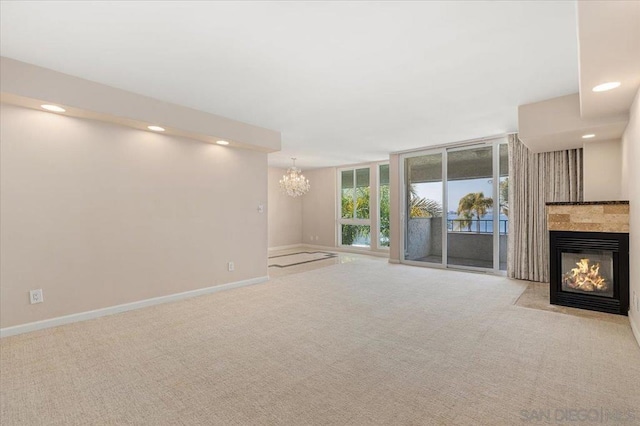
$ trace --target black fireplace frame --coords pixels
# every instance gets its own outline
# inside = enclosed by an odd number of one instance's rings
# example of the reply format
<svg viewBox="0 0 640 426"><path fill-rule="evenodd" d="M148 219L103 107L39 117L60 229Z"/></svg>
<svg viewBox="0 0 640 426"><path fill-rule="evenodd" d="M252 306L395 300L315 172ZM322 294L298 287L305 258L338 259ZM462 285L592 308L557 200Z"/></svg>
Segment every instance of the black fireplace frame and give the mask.
<svg viewBox="0 0 640 426"><path fill-rule="evenodd" d="M550 300L551 304L591 310L628 316L629 302L629 235L625 233L554 231L549 231L550 249ZM603 250L613 252L613 258L614 291L613 298L606 297L593 294L570 292L562 290L562 274L567 271L561 271L562 263L561 259L562 251L578 253L582 250Z"/></svg>

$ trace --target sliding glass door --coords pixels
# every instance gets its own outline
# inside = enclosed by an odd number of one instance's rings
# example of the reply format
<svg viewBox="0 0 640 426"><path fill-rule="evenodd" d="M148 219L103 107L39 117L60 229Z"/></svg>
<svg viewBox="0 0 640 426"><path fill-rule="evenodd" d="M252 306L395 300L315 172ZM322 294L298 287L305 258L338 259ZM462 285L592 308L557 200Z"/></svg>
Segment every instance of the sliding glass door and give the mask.
<svg viewBox="0 0 640 426"><path fill-rule="evenodd" d="M476 148L464 148L448 150L447 155L447 198L448 202L447 227L447 264L451 266L460 266L493 269L494 247L493 230L494 226L493 215L493 146L483 146Z"/></svg>
<svg viewBox="0 0 640 426"><path fill-rule="evenodd" d="M405 159L405 180L406 184L405 191L405 259L410 261L437 264L441 264L443 260L443 157L442 152L410 157Z"/></svg>
<svg viewBox="0 0 640 426"><path fill-rule="evenodd" d="M444 148L403 155L401 164L404 181L403 242L404 250L402 260L407 263L455 268L497 271L506 270L508 219L508 153L504 138L471 146Z"/></svg>

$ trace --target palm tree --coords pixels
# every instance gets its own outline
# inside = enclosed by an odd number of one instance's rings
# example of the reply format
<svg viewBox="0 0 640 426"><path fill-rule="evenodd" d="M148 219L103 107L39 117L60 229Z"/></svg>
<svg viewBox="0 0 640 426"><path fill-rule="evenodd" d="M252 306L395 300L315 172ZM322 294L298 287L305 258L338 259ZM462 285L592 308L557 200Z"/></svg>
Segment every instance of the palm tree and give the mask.
<svg viewBox="0 0 640 426"><path fill-rule="evenodd" d="M452 231L462 231L462 229L466 227L471 232L471 226L473 222L473 215L469 212L462 212L457 219L452 221L453 225Z"/></svg>
<svg viewBox="0 0 640 426"><path fill-rule="evenodd" d="M351 219L365 219L369 218L370 196L370 187L359 187L355 189L356 200L354 205L353 193L348 191L343 193L341 198L342 210L341 208L342 218ZM342 224L342 244L347 245L351 245L354 241L360 237L367 237L370 233L370 226L358 225Z"/></svg>
<svg viewBox="0 0 640 426"><path fill-rule="evenodd" d="M460 199L457 211L458 216L467 223L470 231L471 229L471 223L475 214L477 220L477 232L480 233L480 223L479 219L487 213L487 210L493 206L493 202L492 198L486 198L482 192L470 193Z"/></svg>
<svg viewBox="0 0 640 426"><path fill-rule="evenodd" d="M501 203L500 208L501 212L506 216L510 215L509 214L509 200L508 195L509 179L508 176L505 180L501 181L499 186L500 194L500 199Z"/></svg>
<svg viewBox="0 0 640 426"><path fill-rule="evenodd" d="M410 197L409 202L409 217L411 218L426 217L424 218L433 217L438 217L442 215L442 206L436 201L431 199L427 199L419 196L414 185L409 185L409 192Z"/></svg>
<svg viewBox="0 0 640 426"><path fill-rule="evenodd" d="M383 238L380 242L381 246L389 247L390 241L390 189L389 185L380 185L380 232Z"/></svg>

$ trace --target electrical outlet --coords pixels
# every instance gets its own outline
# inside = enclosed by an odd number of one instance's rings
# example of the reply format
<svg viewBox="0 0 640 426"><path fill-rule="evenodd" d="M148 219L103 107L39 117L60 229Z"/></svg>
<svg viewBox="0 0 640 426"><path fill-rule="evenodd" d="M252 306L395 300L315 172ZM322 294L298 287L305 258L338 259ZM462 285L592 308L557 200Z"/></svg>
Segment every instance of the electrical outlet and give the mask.
<svg viewBox="0 0 640 426"><path fill-rule="evenodd" d="M234 262L228 262L228 271L234 271L235 269L235 267Z"/></svg>
<svg viewBox="0 0 640 426"><path fill-rule="evenodd" d="M42 303L43 301L43 290L41 289L35 289L37 290L32 290L29 292L30 298L30 304Z"/></svg>
<svg viewBox="0 0 640 426"><path fill-rule="evenodd" d="M310 239L312 242L314 238L313 235L310 235Z"/></svg>

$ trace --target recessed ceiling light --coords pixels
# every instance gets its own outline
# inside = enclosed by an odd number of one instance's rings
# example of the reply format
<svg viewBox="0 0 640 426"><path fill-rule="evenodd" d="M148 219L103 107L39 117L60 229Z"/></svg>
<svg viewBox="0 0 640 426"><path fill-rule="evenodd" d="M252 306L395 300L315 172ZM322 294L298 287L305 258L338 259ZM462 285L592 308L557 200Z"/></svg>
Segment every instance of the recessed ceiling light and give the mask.
<svg viewBox="0 0 640 426"><path fill-rule="evenodd" d="M224 140L218 140L216 143L219 145L229 145L229 142Z"/></svg>
<svg viewBox="0 0 640 426"><path fill-rule="evenodd" d="M593 134L586 134L581 137L584 139L588 139L593 138L597 135Z"/></svg>
<svg viewBox="0 0 640 426"><path fill-rule="evenodd" d="M42 108L49 111L54 112L63 112L67 111L63 108L55 105L43 104L45 105L41 105Z"/></svg>
<svg viewBox="0 0 640 426"><path fill-rule="evenodd" d="M148 129L153 131L160 132L164 132L165 130L164 128L159 126L151 125L152 126L148 126Z"/></svg>
<svg viewBox="0 0 640 426"><path fill-rule="evenodd" d="M611 90L616 88L620 86L622 84L619 82L608 82L596 86L591 90L594 92L601 92Z"/></svg>

